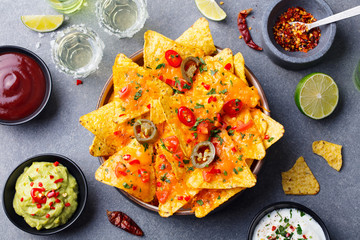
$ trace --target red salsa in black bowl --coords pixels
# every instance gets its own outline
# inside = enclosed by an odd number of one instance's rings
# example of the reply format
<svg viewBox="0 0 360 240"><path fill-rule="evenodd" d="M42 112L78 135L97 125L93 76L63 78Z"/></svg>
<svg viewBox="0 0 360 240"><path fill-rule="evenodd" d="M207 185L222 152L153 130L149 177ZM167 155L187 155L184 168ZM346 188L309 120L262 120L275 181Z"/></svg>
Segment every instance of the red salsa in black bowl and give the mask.
<svg viewBox="0 0 360 240"><path fill-rule="evenodd" d="M42 59L32 52L23 48L15 46L0 46L0 124L9 125L18 125L29 121L37 116L44 108L50 96L51 90L51 75L46 65Z"/></svg>

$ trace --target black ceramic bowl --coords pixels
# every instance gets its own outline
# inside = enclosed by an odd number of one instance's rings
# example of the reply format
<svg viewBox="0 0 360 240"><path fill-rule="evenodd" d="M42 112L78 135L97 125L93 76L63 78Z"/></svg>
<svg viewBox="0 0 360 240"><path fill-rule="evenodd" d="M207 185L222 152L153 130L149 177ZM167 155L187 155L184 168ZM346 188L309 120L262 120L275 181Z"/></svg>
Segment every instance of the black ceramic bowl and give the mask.
<svg viewBox="0 0 360 240"><path fill-rule="evenodd" d="M74 162L67 158L61 155L55 154L43 154L32 157L28 159L22 163L12 172L8 178L3 191L3 207L6 214L10 221L16 226L20 229L26 232L37 235L48 235L56 233L61 231L67 228L76 221L83 211L85 207L87 199L88 191L87 183L84 175L81 170ZM29 167L34 162L55 162L57 161L68 169L69 173L76 179L78 186L78 206L75 212L71 218L64 224L52 229L46 229L38 230L29 226L21 216L17 215L13 207L13 200L15 193L15 185L18 178L23 172L25 167Z"/></svg>
<svg viewBox="0 0 360 240"><path fill-rule="evenodd" d="M8 45L4 45L6 46L0 46L0 54L7 53L12 53L14 52L23 54L31 58L36 61L39 65L44 75L46 83L45 94L42 102L40 105L34 112L27 116L21 119L11 121L7 120L0 119L0 124L7 125L17 125L25 123L33 119L34 118L43 110L47 103L51 94L52 84L52 80L50 72L47 66L43 60L41 58L31 51L21 47Z"/></svg>
<svg viewBox="0 0 360 240"><path fill-rule="evenodd" d="M291 7L303 7L307 12L312 14L317 20L319 20L334 14L328 4L323 0L274 0L268 7L264 14L262 26L262 44L265 52L273 62L285 68L294 69L303 69L314 65L321 60L330 48L334 40L336 29L335 23L325 25L320 27L321 34L318 46L306 53L302 52L292 52L286 51L279 45L275 41L273 32L273 28L279 16Z"/></svg>
<svg viewBox="0 0 360 240"><path fill-rule="evenodd" d="M318 215L316 215L313 211L306 207L300 204L293 202L276 202L262 209L254 218L251 223L250 227L248 231L248 240L252 240L253 239L253 235L256 227L262 219L264 217L275 210L287 208L294 208L302 211L306 213L312 217L321 227L324 232L324 233L326 240L330 240L330 237L327 229L325 225Z"/></svg>

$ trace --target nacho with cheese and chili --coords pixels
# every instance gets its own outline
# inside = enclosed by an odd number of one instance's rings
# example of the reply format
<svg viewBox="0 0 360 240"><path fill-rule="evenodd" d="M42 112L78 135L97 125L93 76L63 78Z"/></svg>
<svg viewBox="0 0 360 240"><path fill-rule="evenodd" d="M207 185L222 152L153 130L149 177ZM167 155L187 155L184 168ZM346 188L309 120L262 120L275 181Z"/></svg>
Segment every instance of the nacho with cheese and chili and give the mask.
<svg viewBox="0 0 360 240"><path fill-rule="evenodd" d="M122 53L117 56L113 68L113 101L92 112L81 117L79 122L96 136L89 151L95 156L102 156L104 161L94 175L97 180L120 189L144 202L157 206L160 216L168 217L184 209L192 210L197 217L203 217L241 191L255 186L257 179L251 168L251 164L264 158L268 148L282 137L284 132L283 126L264 113L265 109L261 104L259 91L247 81L245 63L241 53L234 54L227 48L218 52L211 35L208 22L204 17L198 20L175 41L149 29L144 35L145 40L143 54L144 66L140 66Z"/></svg>

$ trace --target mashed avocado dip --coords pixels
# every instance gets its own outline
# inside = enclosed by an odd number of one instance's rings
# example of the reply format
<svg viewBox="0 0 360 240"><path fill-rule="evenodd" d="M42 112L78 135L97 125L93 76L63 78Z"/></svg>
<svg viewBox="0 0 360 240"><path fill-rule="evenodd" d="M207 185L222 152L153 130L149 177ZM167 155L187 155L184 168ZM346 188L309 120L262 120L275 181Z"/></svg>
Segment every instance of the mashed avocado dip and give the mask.
<svg viewBox="0 0 360 240"><path fill-rule="evenodd" d="M52 163L48 162L35 162L29 167L24 169L24 171L17 180L15 188L16 192L13 202L13 206L17 214L24 217L24 219L31 227L35 227L38 231L43 228L47 229L54 228L60 225L65 224L75 211L78 205L77 201L78 187L77 183L74 177L68 173L67 168L57 162Z"/></svg>

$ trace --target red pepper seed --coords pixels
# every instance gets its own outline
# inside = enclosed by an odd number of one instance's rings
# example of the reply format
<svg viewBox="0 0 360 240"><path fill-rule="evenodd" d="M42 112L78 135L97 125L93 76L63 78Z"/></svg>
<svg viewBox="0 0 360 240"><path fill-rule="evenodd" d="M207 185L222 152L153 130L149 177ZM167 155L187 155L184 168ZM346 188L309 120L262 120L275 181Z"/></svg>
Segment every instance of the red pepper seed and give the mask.
<svg viewBox="0 0 360 240"><path fill-rule="evenodd" d="M56 167L59 165L59 162L57 161L52 164Z"/></svg>

